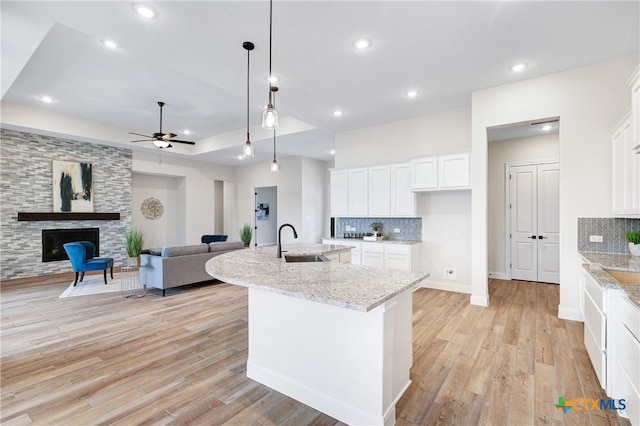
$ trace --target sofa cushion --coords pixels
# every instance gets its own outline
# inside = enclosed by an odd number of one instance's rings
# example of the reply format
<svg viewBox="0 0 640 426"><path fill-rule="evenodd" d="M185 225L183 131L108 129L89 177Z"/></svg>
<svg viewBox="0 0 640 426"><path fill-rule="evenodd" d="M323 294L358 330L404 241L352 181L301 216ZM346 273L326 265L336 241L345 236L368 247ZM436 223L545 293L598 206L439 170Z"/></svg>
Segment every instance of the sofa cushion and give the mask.
<svg viewBox="0 0 640 426"><path fill-rule="evenodd" d="M188 255L206 253L209 251L209 246L206 244L200 244L196 245L192 245L172 247L163 247L161 254L164 257L172 257Z"/></svg>
<svg viewBox="0 0 640 426"><path fill-rule="evenodd" d="M241 241L234 242L213 242L209 243L209 251L212 252L224 251L235 250L244 248L244 243Z"/></svg>
<svg viewBox="0 0 640 426"><path fill-rule="evenodd" d="M162 253L162 248L149 248L148 250L148 254L156 256L160 256Z"/></svg>

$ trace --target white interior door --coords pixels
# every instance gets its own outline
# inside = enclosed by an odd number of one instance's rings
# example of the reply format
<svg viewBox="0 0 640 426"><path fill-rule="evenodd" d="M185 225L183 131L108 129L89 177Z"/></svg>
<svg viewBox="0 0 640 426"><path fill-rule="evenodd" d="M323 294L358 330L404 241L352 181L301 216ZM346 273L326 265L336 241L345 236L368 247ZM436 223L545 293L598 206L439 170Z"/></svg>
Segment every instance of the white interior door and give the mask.
<svg viewBox="0 0 640 426"><path fill-rule="evenodd" d="M537 281L559 284L559 167L559 163L538 164L538 234L538 277Z"/></svg>
<svg viewBox="0 0 640 426"><path fill-rule="evenodd" d="M559 163L546 163L546 164L513 166L509 168L511 243L511 279L555 283L559 283Z"/></svg>

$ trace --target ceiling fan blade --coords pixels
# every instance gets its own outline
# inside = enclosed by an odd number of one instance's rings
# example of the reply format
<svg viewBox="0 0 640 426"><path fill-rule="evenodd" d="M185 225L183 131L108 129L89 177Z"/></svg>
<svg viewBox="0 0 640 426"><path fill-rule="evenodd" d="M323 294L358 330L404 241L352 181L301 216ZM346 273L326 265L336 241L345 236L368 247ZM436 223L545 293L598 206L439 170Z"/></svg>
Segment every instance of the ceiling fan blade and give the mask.
<svg viewBox="0 0 640 426"><path fill-rule="evenodd" d="M170 142L182 143L184 144L195 145L195 142L191 141L186 141L171 139Z"/></svg>
<svg viewBox="0 0 640 426"><path fill-rule="evenodd" d="M143 140L134 140L129 142L143 142L152 141L155 139L145 139Z"/></svg>
<svg viewBox="0 0 640 426"><path fill-rule="evenodd" d="M153 139L153 136L146 135L138 133L132 132L127 132L130 134L141 136L151 139Z"/></svg>
<svg viewBox="0 0 640 426"><path fill-rule="evenodd" d="M171 139L177 136L176 134L171 133L167 133L162 136L162 139L166 140Z"/></svg>

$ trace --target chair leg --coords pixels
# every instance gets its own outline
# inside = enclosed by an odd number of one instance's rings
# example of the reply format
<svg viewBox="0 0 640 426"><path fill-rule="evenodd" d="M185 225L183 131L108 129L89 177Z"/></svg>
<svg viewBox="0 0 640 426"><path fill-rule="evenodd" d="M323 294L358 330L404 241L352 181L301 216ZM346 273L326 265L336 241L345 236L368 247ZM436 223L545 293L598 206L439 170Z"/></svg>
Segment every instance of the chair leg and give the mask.
<svg viewBox="0 0 640 426"><path fill-rule="evenodd" d="M162 297L166 297L165 296L166 289L163 289L162 292Z"/></svg>
<svg viewBox="0 0 640 426"><path fill-rule="evenodd" d="M80 278L80 282L82 282L84 278L85 272L83 272L85 271L81 272Z"/></svg>
<svg viewBox="0 0 640 426"><path fill-rule="evenodd" d="M75 272L75 278L73 286L74 285L75 287L78 281L79 273L77 272Z"/></svg>
<svg viewBox="0 0 640 426"><path fill-rule="evenodd" d="M104 269L103 272L105 285L107 285L107 269Z"/></svg>
<svg viewBox="0 0 640 426"><path fill-rule="evenodd" d="M115 278L113 276L113 267L112 265L110 269L110 273L111 279Z"/></svg>

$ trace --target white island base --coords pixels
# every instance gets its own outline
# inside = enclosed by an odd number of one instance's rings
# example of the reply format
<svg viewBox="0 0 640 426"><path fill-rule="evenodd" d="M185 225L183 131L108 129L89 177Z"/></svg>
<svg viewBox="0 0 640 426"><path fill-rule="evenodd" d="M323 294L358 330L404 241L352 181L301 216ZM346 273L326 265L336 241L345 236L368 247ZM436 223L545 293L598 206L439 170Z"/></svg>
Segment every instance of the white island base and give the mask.
<svg viewBox="0 0 640 426"><path fill-rule="evenodd" d="M275 390L346 423L354 425L393 425L395 421L395 404L410 384L410 368L412 364L412 289L407 290L367 312L344 308L252 288L249 288L249 339L247 376Z"/></svg>

